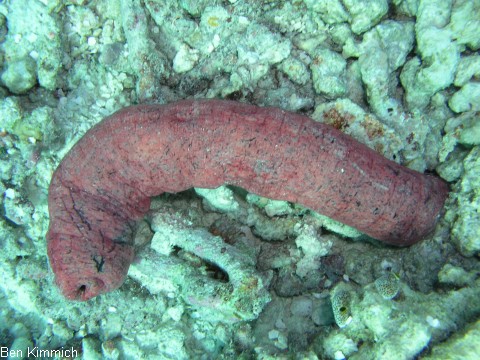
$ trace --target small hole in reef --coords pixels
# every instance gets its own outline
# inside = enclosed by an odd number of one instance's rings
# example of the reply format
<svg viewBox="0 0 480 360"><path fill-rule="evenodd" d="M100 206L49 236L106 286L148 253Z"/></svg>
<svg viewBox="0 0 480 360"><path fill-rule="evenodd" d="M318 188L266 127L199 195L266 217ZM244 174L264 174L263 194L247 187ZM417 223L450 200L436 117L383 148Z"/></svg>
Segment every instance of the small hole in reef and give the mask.
<svg viewBox="0 0 480 360"><path fill-rule="evenodd" d="M229 282L229 278L228 273L215 264L207 261L205 261L206 269L209 276L210 277L216 280L224 283L228 283Z"/></svg>
<svg viewBox="0 0 480 360"><path fill-rule="evenodd" d="M191 252L186 251L179 247L174 246L172 254L173 255L186 262L191 266L197 268L203 268L207 276L217 281L226 283L229 282L229 278L228 273L214 263L207 260L199 257Z"/></svg>

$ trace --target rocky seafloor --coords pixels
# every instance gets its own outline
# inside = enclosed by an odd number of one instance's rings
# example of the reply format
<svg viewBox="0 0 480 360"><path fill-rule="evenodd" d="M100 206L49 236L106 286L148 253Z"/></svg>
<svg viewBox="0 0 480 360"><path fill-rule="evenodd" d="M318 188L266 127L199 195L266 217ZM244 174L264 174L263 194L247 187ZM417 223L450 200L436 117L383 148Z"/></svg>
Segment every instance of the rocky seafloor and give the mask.
<svg viewBox="0 0 480 360"><path fill-rule="evenodd" d="M480 355L480 54L480 0L293 0L289 1L197 0L164 1L156 0L7 0L0 2L0 210L0 355L19 358L36 348L44 357L104 359L477 359ZM223 98L298 112L334 126L402 165L443 178L452 187L443 215L431 236L408 248L385 246L352 229L296 204L260 197L240 188L194 189L178 194L165 194L153 200L149 217L138 225L136 239L137 257L122 288L83 303L64 300L56 285L47 259L45 234L48 228L48 186L54 170L70 148L89 128L114 111L135 103L165 103L188 98ZM237 256L224 256L227 246Z"/></svg>

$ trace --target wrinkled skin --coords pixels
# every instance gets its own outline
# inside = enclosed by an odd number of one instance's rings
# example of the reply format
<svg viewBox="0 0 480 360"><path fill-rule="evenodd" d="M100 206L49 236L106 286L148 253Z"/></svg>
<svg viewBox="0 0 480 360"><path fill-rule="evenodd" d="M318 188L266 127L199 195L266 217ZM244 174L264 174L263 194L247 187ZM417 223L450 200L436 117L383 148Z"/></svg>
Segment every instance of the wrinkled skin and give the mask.
<svg viewBox="0 0 480 360"><path fill-rule="evenodd" d="M126 108L108 117L87 132L65 157L54 174L49 189L50 228L47 235L49 260L62 293L69 299L85 300L118 287L122 284L133 259L132 225L148 211L151 197L166 192L178 192L193 187L214 188L224 184L233 184L265 197L298 203L351 226L385 243L401 246L410 245L424 238L434 227L448 193L448 187L441 179L413 171L389 160L332 127L314 121L304 116L273 108L265 108L224 100L187 100L165 105L143 105Z"/></svg>

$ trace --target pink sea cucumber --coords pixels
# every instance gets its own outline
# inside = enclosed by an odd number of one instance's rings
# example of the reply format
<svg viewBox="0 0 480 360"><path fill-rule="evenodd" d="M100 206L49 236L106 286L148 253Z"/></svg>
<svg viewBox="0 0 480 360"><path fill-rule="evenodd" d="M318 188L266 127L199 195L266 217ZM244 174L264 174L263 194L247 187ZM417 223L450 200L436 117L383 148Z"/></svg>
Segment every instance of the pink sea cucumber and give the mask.
<svg viewBox="0 0 480 360"><path fill-rule="evenodd" d="M225 100L187 100L165 105L144 105L129 107L111 115L89 130L67 154L53 175L49 191L50 226L47 234L49 259L58 285L68 299L86 300L119 287L123 282L133 258L132 233L133 223L149 211L150 197L165 192L178 192L193 187L214 188L224 184L233 184L265 197L286 200L303 205L358 229L371 236L387 243L401 246L413 244L427 235L434 227L448 193L447 184L437 177L421 174L390 161L369 148L330 126L316 122L305 116L274 108L264 108Z"/></svg>

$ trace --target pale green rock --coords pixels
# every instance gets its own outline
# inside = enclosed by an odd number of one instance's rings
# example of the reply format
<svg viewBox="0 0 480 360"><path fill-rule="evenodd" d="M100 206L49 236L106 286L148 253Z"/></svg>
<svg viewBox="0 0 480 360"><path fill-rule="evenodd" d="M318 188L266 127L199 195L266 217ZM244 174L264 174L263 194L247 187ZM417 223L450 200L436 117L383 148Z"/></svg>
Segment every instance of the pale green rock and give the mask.
<svg viewBox="0 0 480 360"><path fill-rule="evenodd" d="M480 111L480 83L474 82L470 82L461 87L461 89L454 94L449 101L449 105L451 109L455 112L476 111Z"/></svg>
<svg viewBox="0 0 480 360"><path fill-rule="evenodd" d="M8 64L6 68L3 72L1 76L2 83L12 92L16 94L23 94L32 88L36 83L35 64L32 58L26 58L16 62L12 62Z"/></svg>
<svg viewBox="0 0 480 360"><path fill-rule="evenodd" d="M378 46L385 52L388 58L388 62L390 70L396 70L405 63L407 56L412 49L415 38L414 29L414 23L409 21L401 22L387 20L380 23L367 33L364 36L364 43L366 44L364 50L365 53L370 50L367 44L370 42L378 42Z"/></svg>
<svg viewBox="0 0 480 360"><path fill-rule="evenodd" d="M478 210L480 206L480 147L476 146L470 152L464 161L464 166L465 172L456 190L455 198L456 200L456 213L451 232L453 241L461 253L466 256L474 256L480 252L480 214Z"/></svg>
<svg viewBox="0 0 480 360"><path fill-rule="evenodd" d="M335 233L348 238L355 239L360 239L365 237L365 235L356 229L350 226L341 223L328 217L318 213L312 213L312 215L320 221L323 227Z"/></svg>
<svg viewBox="0 0 480 360"><path fill-rule="evenodd" d="M416 354L420 353L429 343L431 336L430 331L425 326L414 321L415 320L408 319L399 327L397 336L389 338L381 342L373 355L372 360L408 360L414 358ZM357 357L352 357L352 359L359 360L361 356Z"/></svg>
<svg viewBox="0 0 480 360"><path fill-rule="evenodd" d="M386 157L390 159L397 157L399 153L405 146L399 138L394 128L383 123L374 115L369 113L348 98L344 98L333 101L319 104L311 116L315 120L340 128L344 132L373 149L380 152Z"/></svg>
<svg viewBox="0 0 480 360"><path fill-rule="evenodd" d="M125 0L120 0L121 18L122 24L126 39L129 45L128 57L129 59L129 71L137 76L136 88L136 92L139 99L144 102L156 96L158 90L157 87L160 80L169 76L171 72L170 66L167 62L164 55L161 53L149 37L149 25L146 20L147 14L146 9L141 6L141 2L138 0L129 1ZM167 6L154 8L161 9L166 12L170 7ZM149 5L155 6L154 2L146 2L146 8L149 9ZM177 35L181 30L177 28Z"/></svg>
<svg viewBox="0 0 480 360"><path fill-rule="evenodd" d="M460 57L460 45L453 41L452 32L447 28L450 18L452 5L452 1L435 0L430 2L426 1L421 1L418 11L417 20L415 27L417 44L421 59L417 57L413 58L406 63L402 70L400 78L402 84L406 91L406 101L410 110L417 109L424 109L429 103L431 98L436 92L449 86L453 81L455 73Z"/></svg>
<svg viewBox="0 0 480 360"><path fill-rule="evenodd" d="M8 31L6 21L6 17L0 12L0 43L3 43L5 39L6 35ZM3 54L0 53L0 60L2 64L3 62Z"/></svg>
<svg viewBox="0 0 480 360"><path fill-rule="evenodd" d="M12 354L17 354L18 352L22 354L27 354L29 350L33 348L34 346L31 340L27 337L17 337L13 342L12 344L8 350L12 352L14 353ZM10 357L8 359L13 359L16 357Z"/></svg>
<svg viewBox="0 0 480 360"><path fill-rule="evenodd" d="M298 263L296 269L296 274L302 278L306 276L310 272L317 271L320 266L322 257L327 256L333 244L333 242L327 237L322 237L315 226L304 224L306 225L298 225L294 228L297 235L295 243L299 249L301 249L304 255L302 259Z"/></svg>
<svg viewBox="0 0 480 360"><path fill-rule="evenodd" d="M455 76L454 85L460 87L466 84L474 77L480 77L480 55L473 55L467 56L461 58L458 65L457 71Z"/></svg>
<svg viewBox="0 0 480 360"><path fill-rule="evenodd" d="M446 341L433 347L429 355L422 356L422 360L437 360L441 359L456 360L477 360L480 353L480 319L467 326L467 328L456 334L451 338Z"/></svg>
<svg viewBox="0 0 480 360"><path fill-rule="evenodd" d="M215 189L211 189L195 188L196 193L204 198L204 202L211 208L226 213L234 213L240 211L240 206L237 200L235 199L233 191L229 188L224 185Z"/></svg>
<svg viewBox="0 0 480 360"><path fill-rule="evenodd" d="M414 24L410 22L404 22L384 21L366 33L360 46L360 52L359 61L362 78L365 85L369 103L376 115L383 119L388 119L395 113L399 111L400 105L397 100L391 97L393 90L389 84L391 80L392 73L404 64L408 53L412 50L414 41Z"/></svg>
<svg viewBox="0 0 480 360"><path fill-rule="evenodd" d="M307 66L303 62L298 59L293 57L289 57L282 62L280 66L281 70L294 82L300 85L305 85L310 78L310 75Z"/></svg>
<svg viewBox="0 0 480 360"><path fill-rule="evenodd" d="M92 35L92 31L100 26L100 22L99 18L90 8L82 6L68 6L67 9L67 15L72 25L71 32L75 33L84 38L88 36Z"/></svg>
<svg viewBox="0 0 480 360"><path fill-rule="evenodd" d="M389 300L383 299L372 284L363 287L363 293L350 298L349 306L352 316L351 324L340 329L334 329L327 335L318 339L320 344L333 342L338 337L351 339L356 343L368 333L368 337L375 339L375 346L362 346L348 358L356 360L369 359L384 360L411 359L419 355L434 337L444 336L445 332L457 330L459 322L464 323L471 320L480 308L480 303L477 298L480 293L478 278L472 287L449 291L442 295L435 292L424 294L412 290L404 284L401 285L402 301Z"/></svg>
<svg viewBox="0 0 480 360"><path fill-rule="evenodd" d="M100 325L100 335L102 340L110 340L115 338L119 336L124 325L120 316L114 313L111 313L101 320Z"/></svg>
<svg viewBox="0 0 480 360"><path fill-rule="evenodd" d="M21 121L23 114L23 110L20 103L19 98L15 97L7 97L0 100L0 117L2 120L0 127L4 132L6 130L13 133L14 125L19 121Z"/></svg>
<svg viewBox="0 0 480 360"><path fill-rule="evenodd" d="M199 58L198 51L190 48L186 45L182 45L178 51L173 60L173 70L178 73L182 73L190 71L194 67L197 62Z"/></svg>
<svg viewBox="0 0 480 360"><path fill-rule="evenodd" d="M449 182L457 181L463 173L464 170L463 165L463 160L466 156L465 151L455 151L450 153L448 157L441 161L444 161L440 165L435 168L436 172L438 173L440 177ZM452 147L452 151L456 144L456 140Z"/></svg>
<svg viewBox="0 0 480 360"><path fill-rule="evenodd" d="M180 214L170 214L167 207L159 207L157 213L152 220L152 228L155 232L150 249L145 249L138 262L130 267L129 275L141 282L152 294L159 294L163 293L169 296L179 296L195 310L199 316L207 317L209 321L231 323L255 319L270 300L270 296L264 287L263 281L255 269L251 255L236 248L226 243L218 236L214 236L205 229L192 226L191 221ZM228 282L216 281L208 277L202 261L216 265L228 275ZM174 256L170 256L176 247L185 253L184 261ZM198 257L197 266L192 261L193 256ZM164 269L161 273L155 269Z"/></svg>
<svg viewBox="0 0 480 360"><path fill-rule="evenodd" d="M282 218L275 218L275 224L272 224L271 218L263 214L263 211L253 208L247 208L247 215L245 223L253 228L255 234L268 241L278 241L283 239L287 236L293 235L293 230L297 221L290 217Z"/></svg>
<svg viewBox="0 0 480 360"><path fill-rule="evenodd" d="M59 320L55 322L54 322L52 326L52 333L64 343L69 340L73 338L73 331L69 328L68 327L64 321Z"/></svg>
<svg viewBox="0 0 480 360"><path fill-rule="evenodd" d="M180 2L180 6L192 16L194 17L198 17L202 12L211 2L210 0L181 0Z"/></svg>
<svg viewBox="0 0 480 360"><path fill-rule="evenodd" d="M469 272L461 267L450 264L446 264L441 270L438 275L438 279L440 283L450 285L461 287L467 286L473 284L475 280L478 276L478 272L474 270Z"/></svg>
<svg viewBox="0 0 480 360"><path fill-rule="evenodd" d="M456 117L450 118L447 122L444 128L446 133L444 140L448 144L451 138L454 142L454 146L458 143L471 146L476 145L480 145L480 116L474 111L466 112Z"/></svg>
<svg viewBox="0 0 480 360"><path fill-rule="evenodd" d="M419 4L419 0L393 0L393 3L396 7L398 12L412 17L416 15L418 8Z"/></svg>
<svg viewBox="0 0 480 360"><path fill-rule="evenodd" d="M347 21L349 19L349 15L341 1L337 0L330 1L328 0L304 0L304 1L308 8L319 14L323 21L329 24L339 23Z"/></svg>
<svg viewBox="0 0 480 360"><path fill-rule="evenodd" d="M331 35L332 39L336 44L343 45L350 41L353 41L353 35L351 30L347 23L341 23L339 24L333 24L329 30L329 34Z"/></svg>
<svg viewBox="0 0 480 360"><path fill-rule="evenodd" d="M191 46L199 50L202 54L207 55L215 51L220 45L222 37L224 40L233 36L234 38L239 34L246 30L250 23L247 18L234 16L232 18L223 7L217 6L211 6L206 8L202 15L200 25L196 27L192 24L185 25L185 30L182 29L186 42ZM178 36L177 30L174 26L172 29L172 37L175 41ZM169 29L171 25L166 24ZM228 44L232 46L236 44ZM224 42L223 46L227 45Z"/></svg>
<svg viewBox="0 0 480 360"><path fill-rule="evenodd" d="M63 55L61 49L61 32L55 12L51 12L47 6L39 1L16 0L7 3L5 11L7 13L8 31L5 42L0 46L4 53L9 72L7 86L12 87L12 91L20 93L29 90L34 84L33 79L38 78L39 85L49 90L54 90L58 82L57 77L62 67ZM11 73L15 71L19 72L16 78L21 84L14 85L15 76ZM25 16L25 9L28 9L28 16ZM20 66L14 64L26 63ZM34 65L29 65L33 61Z"/></svg>
<svg viewBox="0 0 480 360"><path fill-rule="evenodd" d="M459 60L460 44L466 44L475 49L479 47L478 29L480 20L478 17L480 1L463 1L454 3L450 1L421 1L419 6L416 27L418 47L422 59L426 61L427 66L420 66L419 62L414 57L403 69L401 78L403 86L407 89L407 102L410 108L422 108L426 106L432 94L450 85L457 66L461 64ZM454 104L454 111L465 111L467 107L465 101ZM476 97L471 100L475 101Z"/></svg>
<svg viewBox="0 0 480 360"><path fill-rule="evenodd" d="M346 61L337 53L325 48L316 50L313 56L313 61L310 65L310 69L312 73L312 77L315 90L318 94L323 94L330 98L336 98L344 95L346 91Z"/></svg>
<svg viewBox="0 0 480 360"><path fill-rule="evenodd" d="M378 23L387 12L388 10L388 4L387 0L343 0L343 4L350 15L349 21L351 25L352 31L356 34L360 34L366 31Z"/></svg>
<svg viewBox="0 0 480 360"><path fill-rule="evenodd" d="M473 50L478 50L480 47L480 38L478 35L478 30L480 27L480 0L462 0L460 1L455 1L454 4L449 27L452 31L454 37L459 44L464 44Z"/></svg>
<svg viewBox="0 0 480 360"><path fill-rule="evenodd" d="M271 217L276 216L287 215L293 213L293 211L292 207L290 203L286 201L276 200L271 200L266 204L265 209L266 215Z"/></svg>
<svg viewBox="0 0 480 360"><path fill-rule="evenodd" d="M34 208L31 203L25 202L22 198L20 194L12 189L6 194L4 202L4 209L5 213L4 216L14 223L18 225L24 225L30 222L32 215L34 212Z"/></svg>
<svg viewBox="0 0 480 360"><path fill-rule="evenodd" d="M62 0L37 0L42 3L47 7L48 11L54 11L59 9L62 5ZM73 4L79 5L83 5L83 3L87 0L71 0L70 2Z"/></svg>
<svg viewBox="0 0 480 360"><path fill-rule="evenodd" d="M430 47L434 47L438 44L442 44L436 53L428 55L432 62L430 66L422 68L420 59L414 57L406 63L402 71L400 79L407 92L407 103L410 109L422 109L427 106L432 96L438 91L448 86L453 82L454 74L459 58L459 54L457 46L451 42L449 33L436 29L430 29L428 36L431 40Z"/></svg>
<svg viewBox="0 0 480 360"><path fill-rule="evenodd" d="M82 352L84 357L89 359L96 360L101 360L102 358L99 352L99 347L95 339L88 337L86 337L82 339Z"/></svg>
<svg viewBox="0 0 480 360"><path fill-rule="evenodd" d="M464 159L469 150L465 150L458 146L458 144L469 146L480 145L480 118L477 112L466 112L454 117L448 119L444 128L445 134L443 138L439 154L439 159L442 163L436 168L440 175L447 181L453 181L457 179L463 174L464 168Z"/></svg>
<svg viewBox="0 0 480 360"><path fill-rule="evenodd" d="M325 352L330 358L334 359L336 355L339 351L345 356L349 357L359 350L358 349L357 344L350 338L345 335L341 333L334 337L330 337L325 340L323 344L323 348Z"/></svg>

